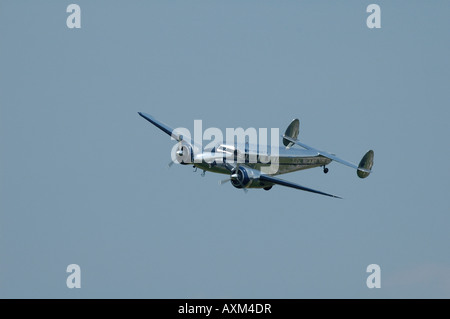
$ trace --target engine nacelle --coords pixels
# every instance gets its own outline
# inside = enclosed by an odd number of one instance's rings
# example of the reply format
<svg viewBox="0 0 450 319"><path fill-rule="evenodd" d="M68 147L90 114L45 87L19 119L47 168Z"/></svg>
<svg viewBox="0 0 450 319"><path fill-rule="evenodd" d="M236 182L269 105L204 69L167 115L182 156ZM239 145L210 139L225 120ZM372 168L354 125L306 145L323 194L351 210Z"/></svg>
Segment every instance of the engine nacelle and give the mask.
<svg viewBox="0 0 450 319"><path fill-rule="evenodd" d="M178 163L185 165L190 164L194 162L193 155L193 151L192 147L189 143L182 141L184 142L179 143L177 148L175 152L175 156Z"/></svg>
<svg viewBox="0 0 450 319"><path fill-rule="evenodd" d="M259 181L260 172L256 170L243 166L239 166L238 170L234 169L231 174L231 183L234 187L239 188L260 188L265 186L261 185Z"/></svg>

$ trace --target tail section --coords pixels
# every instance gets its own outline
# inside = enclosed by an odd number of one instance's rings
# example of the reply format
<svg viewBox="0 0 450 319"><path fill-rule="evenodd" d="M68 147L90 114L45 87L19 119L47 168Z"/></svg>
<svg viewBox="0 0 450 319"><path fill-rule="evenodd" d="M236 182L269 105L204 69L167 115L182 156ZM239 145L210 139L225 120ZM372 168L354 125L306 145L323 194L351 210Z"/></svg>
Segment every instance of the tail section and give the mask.
<svg viewBox="0 0 450 319"><path fill-rule="evenodd" d="M296 141L299 133L299 119L293 119L287 128L284 135L283 136L283 143L286 148L287 149L291 148L295 143L291 141L291 139Z"/></svg>
<svg viewBox="0 0 450 319"><path fill-rule="evenodd" d="M358 177L363 178L365 178L369 176L371 172L371 169L373 165L374 156L374 152L373 150L369 150L363 157L360 162L358 166L357 173Z"/></svg>

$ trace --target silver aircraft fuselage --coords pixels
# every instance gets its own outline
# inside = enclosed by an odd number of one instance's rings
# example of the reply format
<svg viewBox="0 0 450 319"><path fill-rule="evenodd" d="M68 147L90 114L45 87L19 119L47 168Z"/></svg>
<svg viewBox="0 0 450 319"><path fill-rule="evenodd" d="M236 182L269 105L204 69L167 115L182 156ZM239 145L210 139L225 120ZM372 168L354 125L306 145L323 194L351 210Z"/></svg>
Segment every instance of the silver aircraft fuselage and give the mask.
<svg viewBox="0 0 450 319"><path fill-rule="evenodd" d="M233 156L236 149L235 145L220 144L211 151L205 151L195 156L193 165L205 171L224 174L229 174L229 170L226 166L225 161L213 161L209 160L213 154L217 155L222 154L234 157L234 161L252 169L261 170L267 169L267 175L278 175L306 169L328 165L332 160L323 156L312 150L300 149L287 149L284 147L277 147L278 154L270 153L271 147L267 147L268 151L258 152L259 146L253 149L247 145L238 145L237 150L237 154Z"/></svg>

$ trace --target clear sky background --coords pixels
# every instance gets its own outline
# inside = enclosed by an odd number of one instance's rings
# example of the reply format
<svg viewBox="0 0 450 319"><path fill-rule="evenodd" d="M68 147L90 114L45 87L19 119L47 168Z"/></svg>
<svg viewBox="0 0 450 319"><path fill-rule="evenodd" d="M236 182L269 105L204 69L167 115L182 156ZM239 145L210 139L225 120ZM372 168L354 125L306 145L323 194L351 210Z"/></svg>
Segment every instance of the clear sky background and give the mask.
<svg viewBox="0 0 450 319"><path fill-rule="evenodd" d="M450 298L450 177L449 160L450 1L377 1L381 8L381 29L367 29L367 1L75 1L81 8L81 30L66 28L68 1L0 1L0 298L441 298ZM217 186L224 175L192 173L193 168L176 165L167 170L173 140L137 115L138 111L147 112L171 126L193 128L193 119L202 119L204 127L280 128L281 133L293 118L300 118L300 140L357 163L369 148L375 151L374 173L365 180L358 179L354 170L333 162L326 176L320 168L284 175L287 180L345 197L340 200L278 186L269 191L251 190L246 194L228 184ZM81 266L81 289L66 288L66 266L73 263ZM366 267L374 263L381 266L381 289L366 288Z"/></svg>

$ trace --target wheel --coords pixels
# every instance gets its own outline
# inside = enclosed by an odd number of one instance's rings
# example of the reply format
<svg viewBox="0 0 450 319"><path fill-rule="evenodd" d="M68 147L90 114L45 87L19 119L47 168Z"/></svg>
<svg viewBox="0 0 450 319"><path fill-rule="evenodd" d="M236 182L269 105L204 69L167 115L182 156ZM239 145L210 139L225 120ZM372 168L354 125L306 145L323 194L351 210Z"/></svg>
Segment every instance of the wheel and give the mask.
<svg viewBox="0 0 450 319"><path fill-rule="evenodd" d="M272 186L264 187L263 189L267 191L268 191L272 188L273 184Z"/></svg>
<svg viewBox="0 0 450 319"><path fill-rule="evenodd" d="M324 167L323 171L326 175L328 173L329 169L325 167Z"/></svg>

